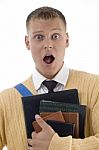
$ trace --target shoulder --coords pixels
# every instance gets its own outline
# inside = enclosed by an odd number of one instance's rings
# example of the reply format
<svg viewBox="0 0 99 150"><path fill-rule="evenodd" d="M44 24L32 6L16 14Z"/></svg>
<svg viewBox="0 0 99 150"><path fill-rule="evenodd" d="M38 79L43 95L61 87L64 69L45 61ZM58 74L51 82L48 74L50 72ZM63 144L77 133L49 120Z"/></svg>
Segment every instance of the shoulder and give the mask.
<svg viewBox="0 0 99 150"><path fill-rule="evenodd" d="M76 70L72 69L70 69L70 76L75 76L79 78L85 78L91 80L98 80L99 82L99 75L97 74L90 73L83 71Z"/></svg>
<svg viewBox="0 0 99 150"><path fill-rule="evenodd" d="M99 75L86 72L82 71L81 71L70 69L69 78L68 77L68 81L71 85L71 83L79 86L80 87L84 88L82 89L87 89L89 92L89 88L92 92L93 90L97 91L98 94L99 92Z"/></svg>

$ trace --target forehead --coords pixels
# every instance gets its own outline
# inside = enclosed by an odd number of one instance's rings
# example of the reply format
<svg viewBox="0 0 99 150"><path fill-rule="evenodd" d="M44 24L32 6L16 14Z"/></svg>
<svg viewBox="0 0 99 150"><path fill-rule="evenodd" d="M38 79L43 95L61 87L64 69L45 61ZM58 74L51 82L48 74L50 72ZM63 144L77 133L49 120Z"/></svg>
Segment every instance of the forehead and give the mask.
<svg viewBox="0 0 99 150"><path fill-rule="evenodd" d="M58 18L53 18L55 19L46 19L48 20L40 19L31 19L29 23L28 30L27 28L28 32L32 32L45 31L59 30L66 31L66 28L64 22L63 23L62 19Z"/></svg>

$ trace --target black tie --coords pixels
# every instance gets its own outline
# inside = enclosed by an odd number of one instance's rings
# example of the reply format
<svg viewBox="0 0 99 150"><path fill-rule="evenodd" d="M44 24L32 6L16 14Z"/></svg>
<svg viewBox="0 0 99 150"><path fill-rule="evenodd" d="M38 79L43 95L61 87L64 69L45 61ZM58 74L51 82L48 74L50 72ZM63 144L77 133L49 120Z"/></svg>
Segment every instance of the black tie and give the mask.
<svg viewBox="0 0 99 150"><path fill-rule="evenodd" d="M48 93L54 92L53 91L53 90L56 86L57 82L53 80L45 81L47 80L43 81L43 86L44 84L47 88L48 89Z"/></svg>

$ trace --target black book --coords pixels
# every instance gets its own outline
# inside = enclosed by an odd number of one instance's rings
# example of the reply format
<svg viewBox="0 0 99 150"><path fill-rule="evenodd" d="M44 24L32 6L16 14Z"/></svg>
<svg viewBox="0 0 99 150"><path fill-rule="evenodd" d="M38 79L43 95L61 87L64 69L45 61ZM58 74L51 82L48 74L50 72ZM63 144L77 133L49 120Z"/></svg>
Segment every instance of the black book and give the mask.
<svg viewBox="0 0 99 150"><path fill-rule="evenodd" d="M66 123L59 121L49 120L45 121L53 128L56 133L58 133L58 135L62 137L66 136L70 136L70 135L74 136L74 132L75 124L70 123Z"/></svg>
<svg viewBox="0 0 99 150"><path fill-rule="evenodd" d="M40 102L41 100L46 99L48 101L62 102L67 103L79 104L78 90L76 89L72 89L68 90L60 91L57 92L42 94L25 97L22 97L23 108L24 112L26 127L27 133L27 137L30 138L31 136L32 131L34 131L32 124L32 123L35 119L35 114L39 114L39 110Z"/></svg>

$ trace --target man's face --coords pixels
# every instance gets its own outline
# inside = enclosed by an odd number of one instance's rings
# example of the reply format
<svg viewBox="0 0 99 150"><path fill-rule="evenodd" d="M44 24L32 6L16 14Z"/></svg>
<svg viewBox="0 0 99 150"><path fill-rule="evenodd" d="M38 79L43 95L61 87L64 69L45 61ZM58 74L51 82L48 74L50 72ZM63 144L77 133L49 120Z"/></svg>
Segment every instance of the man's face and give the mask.
<svg viewBox="0 0 99 150"><path fill-rule="evenodd" d="M25 38L25 40L26 46L28 50L31 50L32 56L35 63L36 68L41 74L47 78L51 79L52 78L58 73L62 66L64 61L65 49L67 46L68 48L68 35L67 37L65 26L63 22L60 18L56 18L54 19L47 19L49 20L39 19L31 20L29 24L28 30L28 34Z"/></svg>

